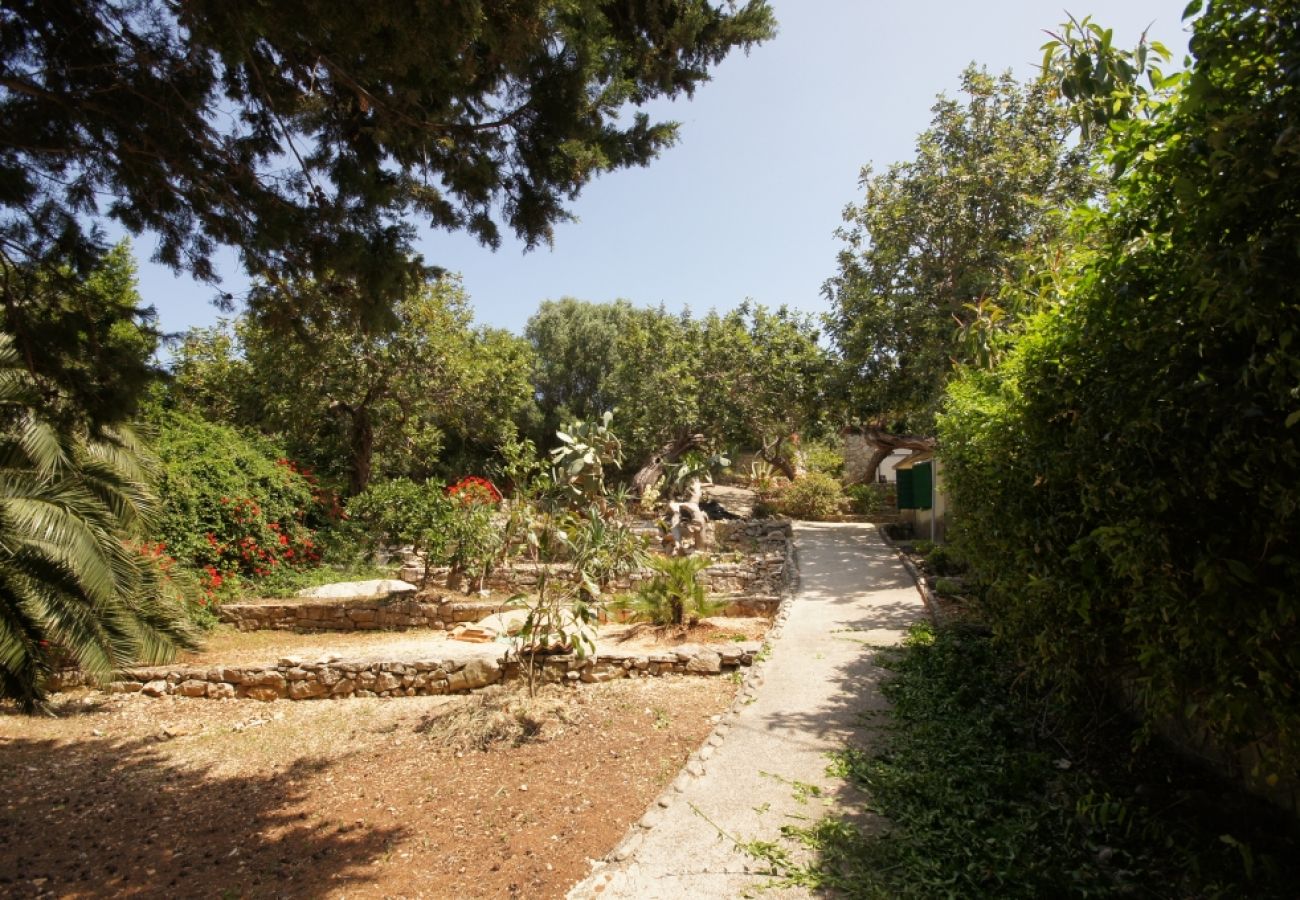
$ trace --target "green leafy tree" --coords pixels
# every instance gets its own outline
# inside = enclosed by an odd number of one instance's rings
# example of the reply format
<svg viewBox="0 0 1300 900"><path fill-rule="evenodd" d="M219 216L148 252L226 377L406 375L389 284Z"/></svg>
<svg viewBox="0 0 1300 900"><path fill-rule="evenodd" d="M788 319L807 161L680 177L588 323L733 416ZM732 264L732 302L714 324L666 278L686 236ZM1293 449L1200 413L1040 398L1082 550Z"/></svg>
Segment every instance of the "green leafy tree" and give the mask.
<svg viewBox="0 0 1300 900"><path fill-rule="evenodd" d="M822 288L833 304L827 327L843 362L839 392L847 401L846 415L890 431L929 431L954 361L967 359L961 329L1009 323L998 306L1005 286L1016 282L1037 248L1054 244L1059 239L1059 210L1092 194L1086 152L1070 145L1071 118L1051 101L1045 81L1022 86L1006 75L996 78L972 66L962 74L962 101L944 97L933 107L932 126L918 137L915 159L894 165L882 176L863 169L864 202L846 208L838 272Z"/></svg>
<svg viewBox="0 0 1300 900"><path fill-rule="evenodd" d="M252 315L236 322L234 342L221 332L203 331L191 335L179 353L174 390L176 403L219 419L228 415L240 424L281 436L296 457L314 462L324 474L344 478L352 495L365 489L373 475L426 477L434 471L450 439L462 458L487 453L513 432L515 416L529 404L532 360L525 342L499 330L472 328L469 302L457 277L447 276L430 281L399 302L393 328L369 329L338 303L312 304L313 312L288 331ZM313 288L324 294L341 288L333 282Z"/></svg>
<svg viewBox="0 0 1300 900"><path fill-rule="evenodd" d="M533 348L535 361L533 383L542 417L538 437L549 437L564 423L575 419L587 421L596 419L619 404L620 398L613 396L609 375L618 359L620 338L635 318L635 309L629 302L595 303L570 298L544 301L527 322L524 334Z"/></svg>
<svg viewBox="0 0 1300 900"><path fill-rule="evenodd" d="M781 468L788 477L795 477L799 470L798 445L799 435L816 429L823 419L827 397L825 383L829 366L828 353L819 345L819 331L812 317L783 307L773 310L746 303L726 314L710 313L701 323L699 344L701 420L727 446L759 449L764 459Z"/></svg>
<svg viewBox="0 0 1300 900"><path fill-rule="evenodd" d="M47 269L15 261L0 250L0 327L10 335L15 350L46 394L47 414L84 419L93 425L118 423L134 416L144 391L161 374L152 359L160 338L154 309L145 306L137 290L135 262L128 243L123 241L88 261L82 273L66 265Z"/></svg>
<svg viewBox="0 0 1300 900"><path fill-rule="evenodd" d="M553 223L570 217L564 204L601 173L647 163L677 138L676 127L627 110L659 97L690 96L731 49L750 47L775 33L771 10L763 0L720 8L702 0L610 4L589 0L532 3L411 4L402 0L333 4L223 0L81 3L22 0L6 5L0 51L0 245L10 261L86 270L98 258L99 236L88 224L102 214L135 233L147 230L158 236L158 260L213 280L212 254L219 244L237 247L249 272L287 287L340 276L361 286L357 292L313 298L356 305L378 323L424 274L412 252L413 221L469 231L494 247L500 239L494 212L530 247L551 240Z"/></svg>
<svg viewBox="0 0 1300 900"><path fill-rule="evenodd" d="M1292 790L1300 762L1300 699L1293 674L1299 669L1300 489L1300 361L1295 342L1300 326L1295 277L1300 234L1300 144L1293 124L1300 115L1294 72L1300 69L1300 23L1292 4L1262 6L1237 0L1218 0L1195 23L1192 69L1180 79L1157 78L1141 112L1094 121L1115 179L1104 210L1081 210L1079 222L1095 239L1072 256L1058 295L993 372L969 371L952 388L940 435L964 552L986 587L985 609L1001 637L1042 677L1078 690L1123 674L1149 725L1173 718L1251 757L1246 775L1261 786ZM1070 45L1064 59L1093 54L1093 70L1116 69L1097 57L1114 49L1086 36ZM1103 95L1085 94L1082 115L1118 108ZM1121 90L1103 81L1100 92Z"/></svg>
<svg viewBox="0 0 1300 900"><path fill-rule="evenodd" d="M150 490L149 454L128 429L103 425L93 432L81 425L48 418L47 389L37 385L9 336L0 336L0 539L0 694L15 699L30 712L43 704L48 676L61 664L75 664L90 676L103 679L129 664L167 662L178 648L193 646L195 638L182 603L156 557L144 547L156 501Z"/></svg>

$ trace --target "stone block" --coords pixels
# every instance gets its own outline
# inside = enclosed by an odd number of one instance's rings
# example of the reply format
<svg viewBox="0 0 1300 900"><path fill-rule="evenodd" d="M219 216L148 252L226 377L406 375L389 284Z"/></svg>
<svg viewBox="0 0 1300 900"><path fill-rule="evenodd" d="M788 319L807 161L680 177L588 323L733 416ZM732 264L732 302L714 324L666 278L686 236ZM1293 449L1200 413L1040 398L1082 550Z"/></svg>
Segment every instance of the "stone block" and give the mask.
<svg viewBox="0 0 1300 900"><path fill-rule="evenodd" d="M256 686L242 685L238 691L239 696L251 699L267 702L277 699L282 696L282 692L273 687L263 686Z"/></svg>
<svg viewBox="0 0 1300 900"><path fill-rule="evenodd" d="M275 670L246 670L243 674L242 683L243 687L263 687L272 689L280 693L284 691L286 684L286 680L283 674Z"/></svg>
<svg viewBox="0 0 1300 900"><path fill-rule="evenodd" d="M206 696L211 699L233 699L236 695L236 689L232 684L221 682L207 684Z"/></svg>
<svg viewBox="0 0 1300 900"><path fill-rule="evenodd" d="M141 687L140 692L151 697L158 697L169 693L170 686L165 679L157 679L146 683Z"/></svg>
<svg viewBox="0 0 1300 900"><path fill-rule="evenodd" d="M330 692L326 686L315 680L307 680L290 682L287 695L294 700L301 700L326 696Z"/></svg>
<svg viewBox="0 0 1300 900"><path fill-rule="evenodd" d="M208 682L204 680L193 679L189 679L177 684L173 692L181 696L190 697L203 697L207 695Z"/></svg>

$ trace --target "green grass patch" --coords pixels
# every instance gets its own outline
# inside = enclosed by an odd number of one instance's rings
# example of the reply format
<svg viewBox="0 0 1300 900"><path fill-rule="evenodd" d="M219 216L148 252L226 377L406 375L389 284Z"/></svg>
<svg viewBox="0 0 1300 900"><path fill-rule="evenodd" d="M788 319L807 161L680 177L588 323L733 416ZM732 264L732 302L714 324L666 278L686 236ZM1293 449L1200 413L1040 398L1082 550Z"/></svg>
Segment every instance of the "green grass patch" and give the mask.
<svg viewBox="0 0 1300 900"><path fill-rule="evenodd" d="M1114 722L1103 725L1066 718L1041 697L1025 696L987 635L966 627L933 632L918 630L904 647L882 656L893 675L883 689L894 707L880 717L881 737L870 754L850 747L834 756L829 770L863 789L869 808L885 822L864 830L847 818L826 817L810 826L786 826L785 839L815 851L812 865L795 865L788 847L755 844L746 847L784 881L851 897L1000 898L1082 897L1245 898L1293 897L1300 877L1294 821L1250 799L1156 747L1133 752L1129 731Z"/></svg>

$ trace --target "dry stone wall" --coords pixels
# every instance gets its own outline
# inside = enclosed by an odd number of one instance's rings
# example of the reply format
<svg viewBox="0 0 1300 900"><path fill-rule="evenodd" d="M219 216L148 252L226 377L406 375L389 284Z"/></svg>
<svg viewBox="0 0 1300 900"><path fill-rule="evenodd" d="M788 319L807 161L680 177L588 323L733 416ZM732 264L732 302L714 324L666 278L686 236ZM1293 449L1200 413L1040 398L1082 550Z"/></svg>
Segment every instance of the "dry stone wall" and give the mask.
<svg viewBox="0 0 1300 900"><path fill-rule="evenodd" d="M478 656L465 659L406 661L350 661L329 657L313 662L287 657L273 666L155 667L129 670L108 687L112 692L217 699L247 698L264 701L407 696L463 693L524 676L524 663L512 657ZM612 651L582 658L566 655L539 657L538 665L543 681L593 683L629 677L648 677L676 674L718 675L752 665L762 646L759 641L714 646L684 645L661 652Z"/></svg>

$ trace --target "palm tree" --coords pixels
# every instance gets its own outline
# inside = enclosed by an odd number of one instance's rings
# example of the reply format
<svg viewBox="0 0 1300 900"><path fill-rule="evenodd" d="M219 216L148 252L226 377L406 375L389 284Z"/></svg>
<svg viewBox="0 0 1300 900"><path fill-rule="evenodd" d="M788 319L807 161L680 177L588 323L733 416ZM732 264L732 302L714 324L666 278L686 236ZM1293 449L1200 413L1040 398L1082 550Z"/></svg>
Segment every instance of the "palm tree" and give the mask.
<svg viewBox="0 0 1300 900"><path fill-rule="evenodd" d="M93 433L70 418L57 416L58 395L40 390L8 335L0 333L0 696L16 699L29 712L43 706L47 679L60 664L74 664L93 679L103 680L126 665L165 663L179 648L194 646L195 634L174 585L140 543L156 503L149 489L149 454L128 428L101 428Z"/></svg>

